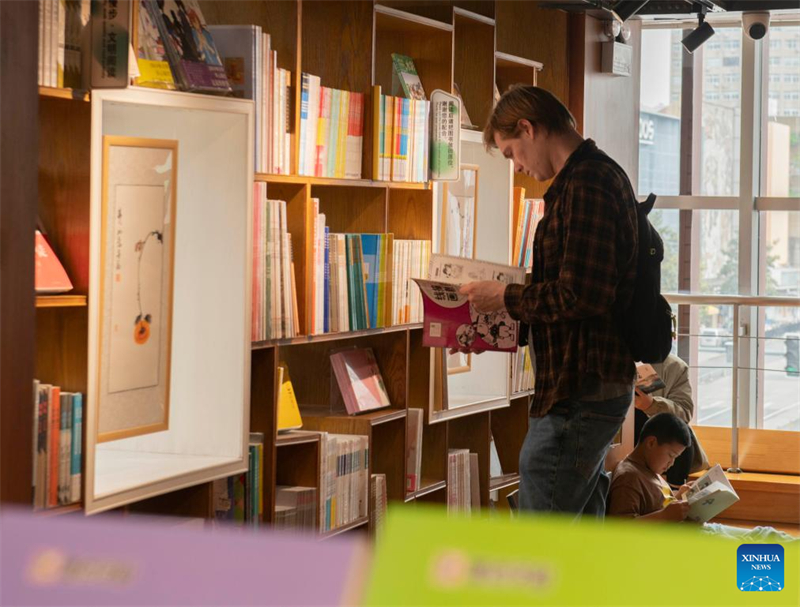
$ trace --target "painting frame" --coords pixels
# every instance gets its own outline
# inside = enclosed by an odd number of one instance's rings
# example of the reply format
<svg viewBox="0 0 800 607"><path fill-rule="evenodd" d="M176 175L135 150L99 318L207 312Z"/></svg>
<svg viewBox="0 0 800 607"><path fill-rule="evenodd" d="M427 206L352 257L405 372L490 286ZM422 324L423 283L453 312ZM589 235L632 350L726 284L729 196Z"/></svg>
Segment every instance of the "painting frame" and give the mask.
<svg viewBox="0 0 800 607"><path fill-rule="evenodd" d="M479 175L479 165L462 163L459 168L459 180L452 183L443 183L442 188L441 245L443 254L467 257L474 259L476 254ZM471 353L457 352L453 354L448 353L446 357L447 375L470 372L471 368ZM454 240L448 228L453 223L452 217L457 213L461 220L465 220L464 210L468 211L466 220L461 223L461 231ZM452 208L454 203L459 205L459 209ZM471 175L472 179L465 179L465 175Z"/></svg>
<svg viewBox="0 0 800 607"><path fill-rule="evenodd" d="M104 135L102 139L102 156L99 305L97 354L98 358L96 444L169 430L169 422L175 259L178 140ZM116 319L120 305L122 288L128 296L134 282L128 267L122 268L123 249L127 262L133 255L137 260L136 295L139 312L134 321L133 340L136 345L146 345L153 332L153 340L146 355L154 368L155 381L128 377L130 367L122 371L119 359L129 359L130 348L124 353L122 343L129 345ZM148 231L144 238L134 242L135 236L126 236L121 226L123 191L127 193L125 215L137 204L138 194L144 191L150 193L151 214L160 219L161 230ZM145 264L145 277L150 279L148 285L158 291L157 304L148 312L142 306L142 261L147 245L152 242L161 244L164 248L154 263ZM136 418L131 402L140 406L142 420ZM141 212L131 211L135 221L141 219ZM114 377L124 377L117 386L113 387ZM120 401L127 407L121 416ZM133 364L134 373L142 367ZM134 253L129 252L133 241Z"/></svg>

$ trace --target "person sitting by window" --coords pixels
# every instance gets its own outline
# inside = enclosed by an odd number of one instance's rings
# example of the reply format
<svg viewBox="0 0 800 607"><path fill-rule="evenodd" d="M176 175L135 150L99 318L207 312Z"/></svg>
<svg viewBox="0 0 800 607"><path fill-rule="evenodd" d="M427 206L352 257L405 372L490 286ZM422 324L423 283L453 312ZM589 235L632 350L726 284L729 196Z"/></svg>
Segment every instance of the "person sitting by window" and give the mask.
<svg viewBox="0 0 800 607"><path fill-rule="evenodd" d="M671 353L662 363L656 363L651 365L664 383L666 387L646 395L637 388L634 399L635 410L634 431L634 441L638 442L644 424L654 415L665 412L674 414L687 424L691 422L694 412L694 405L691 385L689 381L689 367L683 360ZM709 462L693 431L689 428L691 441L666 474L666 480L677 488L687 482L688 474L709 468Z"/></svg>
<svg viewBox="0 0 800 607"><path fill-rule="evenodd" d="M644 423L635 448L613 471L606 512L611 516L621 516L657 520L683 521L688 513L688 504L682 497L690 488L691 484L683 484L676 493L662 477L691 443L691 435L688 425L676 415L666 412L656 414Z"/></svg>

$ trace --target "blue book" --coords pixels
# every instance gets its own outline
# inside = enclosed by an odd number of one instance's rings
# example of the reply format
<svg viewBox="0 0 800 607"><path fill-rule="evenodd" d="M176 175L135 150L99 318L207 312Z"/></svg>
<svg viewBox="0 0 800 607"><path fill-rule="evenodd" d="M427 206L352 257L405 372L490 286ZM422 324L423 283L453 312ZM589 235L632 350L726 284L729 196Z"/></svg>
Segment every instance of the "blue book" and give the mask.
<svg viewBox="0 0 800 607"><path fill-rule="evenodd" d="M81 498L81 489L82 473L81 469L82 455L82 441L83 405L81 393L73 393L72 406L73 423L71 439L71 456L70 475L71 481L70 496L71 502L78 502Z"/></svg>
<svg viewBox="0 0 800 607"><path fill-rule="evenodd" d="M377 303L379 275L379 252L380 234L361 234L361 240L362 250L365 272L367 276L366 290L369 320L369 328L377 328L377 312L378 308Z"/></svg>

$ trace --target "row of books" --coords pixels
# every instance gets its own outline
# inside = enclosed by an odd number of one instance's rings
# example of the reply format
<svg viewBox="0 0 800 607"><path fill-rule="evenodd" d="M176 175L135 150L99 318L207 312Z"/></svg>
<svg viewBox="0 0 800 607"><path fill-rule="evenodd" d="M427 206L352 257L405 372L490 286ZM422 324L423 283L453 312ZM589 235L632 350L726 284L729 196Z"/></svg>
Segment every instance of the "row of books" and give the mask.
<svg viewBox="0 0 800 607"><path fill-rule="evenodd" d="M82 49L84 36L88 34L87 28L90 17L90 0L39 0L39 19L38 82L39 86L78 88L82 87Z"/></svg>
<svg viewBox="0 0 800 607"><path fill-rule="evenodd" d="M321 177L360 179L362 172L362 157L364 122L364 94L321 86L321 77L306 73L301 74L301 94L298 174L303 175Z"/></svg>
<svg viewBox="0 0 800 607"><path fill-rule="evenodd" d="M387 499L386 478L385 474L372 474L370 477L370 509L371 513L369 523L369 529L376 538L380 535L384 527L387 508Z"/></svg>
<svg viewBox="0 0 800 607"><path fill-rule="evenodd" d="M474 509L480 509L480 499L478 461L478 455L466 449L450 449L448 453L447 498L448 512L456 512L469 513Z"/></svg>
<svg viewBox="0 0 800 607"><path fill-rule="evenodd" d="M396 325L422 322L423 314L422 295L414 278L427 278L432 251L432 245L430 240L394 240L394 258L392 283L400 286L393 289L392 312L392 325Z"/></svg>
<svg viewBox="0 0 800 607"><path fill-rule="evenodd" d="M512 393L518 393L532 390L534 388L535 378L534 367L529 346L523 346L518 349L516 353L512 353Z"/></svg>
<svg viewBox="0 0 800 607"><path fill-rule="evenodd" d="M518 215L516 219L516 227L512 257L513 265L521 267L531 268L533 260L533 246L536 229L544 214L544 201L540 199L524 199L524 188L514 188L514 196L518 203Z"/></svg>
<svg viewBox="0 0 800 607"><path fill-rule="evenodd" d="M430 102L424 99L413 99L389 96L381 94L377 103L378 129L377 179L386 181L405 182L424 182L428 180Z"/></svg>
<svg viewBox="0 0 800 607"><path fill-rule="evenodd" d="M251 337L252 341L262 341L268 339L293 337L299 334L299 322L297 304L297 292L291 236L287 227L287 202L282 200L271 200L267 198L267 183L255 182L254 187L253 212L253 235Z"/></svg>
<svg viewBox="0 0 800 607"><path fill-rule="evenodd" d="M34 380L33 397L33 475L32 479L33 505L35 509L44 509L79 502L81 498L82 460L83 394L62 391L60 387Z"/></svg>
<svg viewBox="0 0 800 607"><path fill-rule="evenodd" d="M406 493L412 493L421 489L422 474L421 476L422 454L423 424L423 410L415 408L407 408L406 449Z"/></svg>
<svg viewBox="0 0 800 607"><path fill-rule="evenodd" d="M278 52L271 48L271 35L256 25L211 25L207 28L212 35L220 54L230 86L235 97L252 100L254 104L254 164L256 173L290 174L292 108L292 71L278 67Z"/></svg>
<svg viewBox="0 0 800 607"><path fill-rule="evenodd" d="M359 435L343 435L322 433L320 445L322 457L322 479L320 509L320 531L325 532L342 527L367 517L369 484L368 470L369 454L368 437Z"/></svg>
<svg viewBox="0 0 800 607"><path fill-rule="evenodd" d="M316 529L316 514L317 510L316 501L316 488L312 487L277 485L276 490L274 528L291 530L312 531Z"/></svg>
<svg viewBox="0 0 800 607"><path fill-rule="evenodd" d="M244 526L259 527L263 518L263 471L264 433L250 433L248 456L248 468L247 472L214 481L213 486L214 519L216 523Z"/></svg>
<svg viewBox="0 0 800 607"><path fill-rule="evenodd" d="M420 321L422 313L421 297L417 285L410 279L426 275L431 250L431 241L395 240L392 233L366 234L349 234L331 233L326 223L325 213L319 213L319 200L312 200L314 217L313 250L314 267L310 305L310 334L343 332L383 327Z"/></svg>

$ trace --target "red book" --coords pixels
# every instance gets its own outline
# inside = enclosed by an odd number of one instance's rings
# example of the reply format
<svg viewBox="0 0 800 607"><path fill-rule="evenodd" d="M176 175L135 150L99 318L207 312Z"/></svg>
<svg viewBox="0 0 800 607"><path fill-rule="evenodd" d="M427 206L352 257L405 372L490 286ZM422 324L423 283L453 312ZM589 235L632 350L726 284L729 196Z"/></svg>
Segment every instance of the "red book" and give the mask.
<svg viewBox="0 0 800 607"><path fill-rule="evenodd" d="M59 472L60 450L60 422L61 418L60 411L60 387L53 385L50 389L48 407L49 414L48 419L49 424L47 476L47 507L54 507L58 505L58 488Z"/></svg>
<svg viewBox="0 0 800 607"><path fill-rule="evenodd" d="M37 293L60 293L70 291L73 286L60 262L47 241L39 230L35 231L35 289Z"/></svg>
<svg viewBox="0 0 800 607"><path fill-rule="evenodd" d="M355 414L391 406L380 371L371 348L355 348L338 352L331 355L332 365L348 414Z"/></svg>

